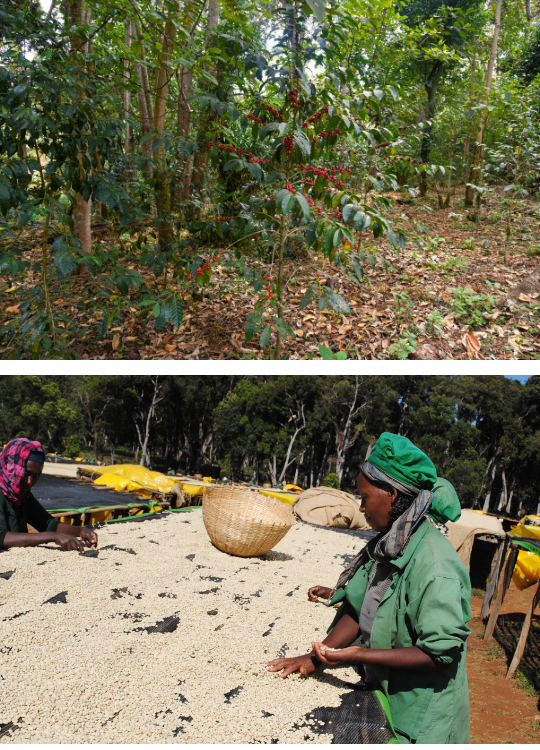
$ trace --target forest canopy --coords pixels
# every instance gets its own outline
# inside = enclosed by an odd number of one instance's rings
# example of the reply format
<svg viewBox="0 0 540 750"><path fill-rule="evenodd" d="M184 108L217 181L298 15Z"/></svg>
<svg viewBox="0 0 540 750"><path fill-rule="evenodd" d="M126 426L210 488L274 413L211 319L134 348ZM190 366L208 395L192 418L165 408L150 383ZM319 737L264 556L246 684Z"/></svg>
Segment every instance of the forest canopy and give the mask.
<svg viewBox="0 0 540 750"><path fill-rule="evenodd" d="M531 377L525 384L500 376L104 376L2 376L0 382L0 443L22 436L40 440L48 452L119 462L137 462L161 470L246 481L279 483L292 482L305 488L319 485L330 474L335 474L341 487L354 491L358 472L369 448L384 430L407 436L432 458L440 475L454 484L463 506L502 511L512 515L536 512L540 499L540 376Z"/></svg>
<svg viewBox="0 0 540 750"><path fill-rule="evenodd" d="M479 358L538 357L537 329L540 307L533 284L507 306L506 295L535 270L539 247L538 11L532 0L306 0L151 0L52 0L45 9L35 0L0 0L0 321L0 358L146 358L150 357L231 358Z"/></svg>

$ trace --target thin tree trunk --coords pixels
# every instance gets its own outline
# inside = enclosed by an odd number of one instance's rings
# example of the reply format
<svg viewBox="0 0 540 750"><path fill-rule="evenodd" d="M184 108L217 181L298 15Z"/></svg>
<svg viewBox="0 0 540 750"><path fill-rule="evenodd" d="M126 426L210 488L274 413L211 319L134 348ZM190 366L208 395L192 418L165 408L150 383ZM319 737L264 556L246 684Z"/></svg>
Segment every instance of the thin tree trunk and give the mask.
<svg viewBox="0 0 540 750"><path fill-rule="evenodd" d="M177 113L177 135L185 139L189 138L191 132L192 116L192 111L190 106L187 101L187 97L191 94L193 76L191 71L186 70L183 68L177 72L177 76L179 95ZM191 155L187 155L181 171L180 185L175 196L175 203L181 196L185 198L190 194L191 181Z"/></svg>
<svg viewBox="0 0 540 750"><path fill-rule="evenodd" d="M526 17L528 22L531 22L533 17L532 15L531 8L531 1L529 0L525 0L525 7Z"/></svg>
<svg viewBox="0 0 540 750"><path fill-rule="evenodd" d="M322 461L320 465L318 475L317 474L316 486L319 486L322 480L322 476L327 460L330 446L330 442L332 438L332 433L330 433L325 448Z"/></svg>
<svg viewBox="0 0 540 750"><path fill-rule="evenodd" d="M501 493L499 501L498 509L499 511L506 507L507 501L507 487L505 470L503 468L502 475L502 486Z"/></svg>
<svg viewBox="0 0 540 750"><path fill-rule="evenodd" d="M368 401L364 401L361 405L357 406L357 404L360 388L359 376L355 376L355 387L354 394L347 416L344 428L341 430L337 421L337 417L333 417L333 421L336 433L336 447L337 451L336 470L341 483L344 470L346 453L355 443L360 431L360 428L353 430L353 421L355 417L366 405Z"/></svg>
<svg viewBox="0 0 540 750"><path fill-rule="evenodd" d="M269 461L267 465L269 473L272 486L276 487L278 482L277 479L277 459L275 454L273 457L273 462Z"/></svg>
<svg viewBox="0 0 540 750"><path fill-rule="evenodd" d="M497 463L494 459L491 470L491 475L486 496L483 507L483 512L488 512L491 498L491 494L497 465Z"/></svg>
<svg viewBox="0 0 540 750"><path fill-rule="evenodd" d="M463 166L461 180L465 182L468 171L468 167L470 147L470 136L471 126L469 122L467 124L467 132L464 140L463 151ZM473 57L471 64L470 93L468 109L470 110L474 105L475 99L476 66L476 57Z"/></svg>
<svg viewBox="0 0 540 750"><path fill-rule="evenodd" d="M127 121L131 116L131 93L129 88L131 75L130 68L130 61L124 58L123 65L124 69L122 74L123 80L123 116L125 123L125 153L127 154L133 151L133 147L132 130L131 126ZM128 49L131 49L132 43L132 36L133 22L130 20L126 27L125 36L125 44Z"/></svg>
<svg viewBox="0 0 540 750"><path fill-rule="evenodd" d="M162 39L162 49L159 56L156 77L156 86L154 116L154 130L161 141L155 153L155 165L154 174L157 212L160 223L158 237L161 251L166 250L173 240L173 227L170 219L171 205L170 174L167 163L164 142L166 108L171 76L170 64L176 35L176 27L172 20L173 12L169 10L168 18L166 22ZM179 8L178 0L174 2L176 14Z"/></svg>
<svg viewBox="0 0 540 750"><path fill-rule="evenodd" d="M144 438L143 436L137 420L134 420L141 448L141 455L140 466L150 466L150 457L148 449L148 445L152 418L154 417L157 404L163 399L158 397L162 387L162 386L159 382L159 376L154 376L151 380L154 387L151 403L145 418L143 417L142 421L144 425Z"/></svg>
<svg viewBox="0 0 540 750"><path fill-rule="evenodd" d="M199 191L202 189L208 158L208 149L205 148L206 132L211 125L216 116L214 112L207 108L201 115L198 137L197 139L199 147L194 156L191 181ZM214 29L216 28L219 22L220 9L219 0L209 0L206 33L206 37L207 43L210 43Z"/></svg>
<svg viewBox="0 0 540 750"><path fill-rule="evenodd" d="M295 429L295 431L290 440L284 465L279 478L280 483L285 477L287 469L292 462L297 459L289 460L290 456L295 440L298 435L306 426L306 422L304 412L304 404L302 404L301 409L301 415L303 420L303 424Z"/></svg>
<svg viewBox="0 0 540 750"><path fill-rule="evenodd" d="M483 156L483 140L487 117L482 110L479 118L472 163L469 178L469 184L467 185L465 197L465 204L470 207L474 202L475 192L472 185L476 185L479 180ZM493 33L490 57L487 67L485 89L483 102L486 106L488 103L498 49L498 44L501 25L501 14L502 0L497 0L495 14L495 24Z"/></svg>
<svg viewBox="0 0 540 750"><path fill-rule="evenodd" d="M421 158L424 163L429 162L432 147L433 137L433 121L435 117L436 109L436 95L444 68L444 61L437 60L434 64L429 76L425 84L425 88L427 96L427 121L424 126L420 152ZM420 178L420 194L425 195L427 188L427 177L425 172L422 172Z"/></svg>
<svg viewBox="0 0 540 750"><path fill-rule="evenodd" d="M86 202L81 193L76 192L74 198L73 213L74 231L81 244L81 248L85 254L90 254L92 250L91 219L91 197ZM84 23L90 21L90 11L86 12L84 8L84 0L74 0L69 6L69 27L79 27ZM75 31L71 36L70 42L71 52L73 57L87 53L88 49L84 39L79 32ZM84 169L83 165L84 153L79 147L77 157L80 165L81 177L84 177ZM80 88L77 95L77 101L83 101L86 97Z"/></svg>
<svg viewBox="0 0 540 750"><path fill-rule="evenodd" d="M511 506L514 492L515 484L515 475L512 479L511 487L508 499L506 506L506 512L509 516L511 512Z"/></svg>

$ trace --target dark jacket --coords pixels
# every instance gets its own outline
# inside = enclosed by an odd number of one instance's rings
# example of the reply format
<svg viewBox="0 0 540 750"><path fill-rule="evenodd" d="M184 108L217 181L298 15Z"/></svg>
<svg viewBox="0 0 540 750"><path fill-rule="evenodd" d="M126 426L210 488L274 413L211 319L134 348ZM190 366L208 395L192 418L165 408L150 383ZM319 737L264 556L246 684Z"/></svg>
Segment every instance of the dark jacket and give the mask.
<svg viewBox="0 0 540 750"><path fill-rule="evenodd" d="M38 532L55 531L60 523L59 519L52 517L36 499L31 492L26 501L22 504L16 506L9 501L0 490L0 549L4 549L4 537L7 532L22 533L28 533L27 524L33 526Z"/></svg>

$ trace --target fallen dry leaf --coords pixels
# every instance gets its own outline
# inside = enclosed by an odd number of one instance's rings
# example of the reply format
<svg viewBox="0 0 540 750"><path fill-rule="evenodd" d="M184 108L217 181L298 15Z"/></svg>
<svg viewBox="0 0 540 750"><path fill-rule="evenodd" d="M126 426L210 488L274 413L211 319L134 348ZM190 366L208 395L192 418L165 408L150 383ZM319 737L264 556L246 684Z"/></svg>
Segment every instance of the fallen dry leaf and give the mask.
<svg viewBox="0 0 540 750"><path fill-rule="evenodd" d="M128 342L132 342L137 340L137 337L135 336L129 336L124 339Z"/></svg>
<svg viewBox="0 0 540 750"><path fill-rule="evenodd" d="M167 352L171 352L177 349L177 345L175 344L165 344L165 346L164 347Z"/></svg>
<svg viewBox="0 0 540 750"><path fill-rule="evenodd" d="M304 335L304 331L300 328L296 329L294 330L295 335L299 337L303 337Z"/></svg>
<svg viewBox="0 0 540 750"><path fill-rule="evenodd" d="M352 329L352 325L348 324L345 324L340 327L338 333L339 331L339 334L343 335L345 334Z"/></svg>
<svg viewBox="0 0 540 750"><path fill-rule="evenodd" d="M471 347L474 351L478 352L481 348L481 344L473 333L469 332L464 335L465 348Z"/></svg>
<svg viewBox="0 0 540 750"><path fill-rule="evenodd" d="M115 351L119 348L120 344L120 337L119 333L115 333L112 340L112 347Z"/></svg>
<svg viewBox="0 0 540 750"><path fill-rule="evenodd" d="M19 304L12 306L6 308L6 312L9 313L15 313L19 312L20 304L19 302Z"/></svg>

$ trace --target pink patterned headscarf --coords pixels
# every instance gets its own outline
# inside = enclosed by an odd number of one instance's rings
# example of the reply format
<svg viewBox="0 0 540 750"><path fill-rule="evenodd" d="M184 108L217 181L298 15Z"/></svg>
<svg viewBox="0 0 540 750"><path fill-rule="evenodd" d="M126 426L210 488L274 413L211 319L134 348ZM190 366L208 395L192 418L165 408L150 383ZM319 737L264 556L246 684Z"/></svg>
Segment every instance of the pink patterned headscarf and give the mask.
<svg viewBox="0 0 540 750"><path fill-rule="evenodd" d="M19 438L10 441L0 453L0 490L9 500L15 504L24 503L29 491L23 492L22 485L25 474L27 461L31 452L36 451L40 452L45 456L44 450L40 442L36 441L30 441L25 438Z"/></svg>

